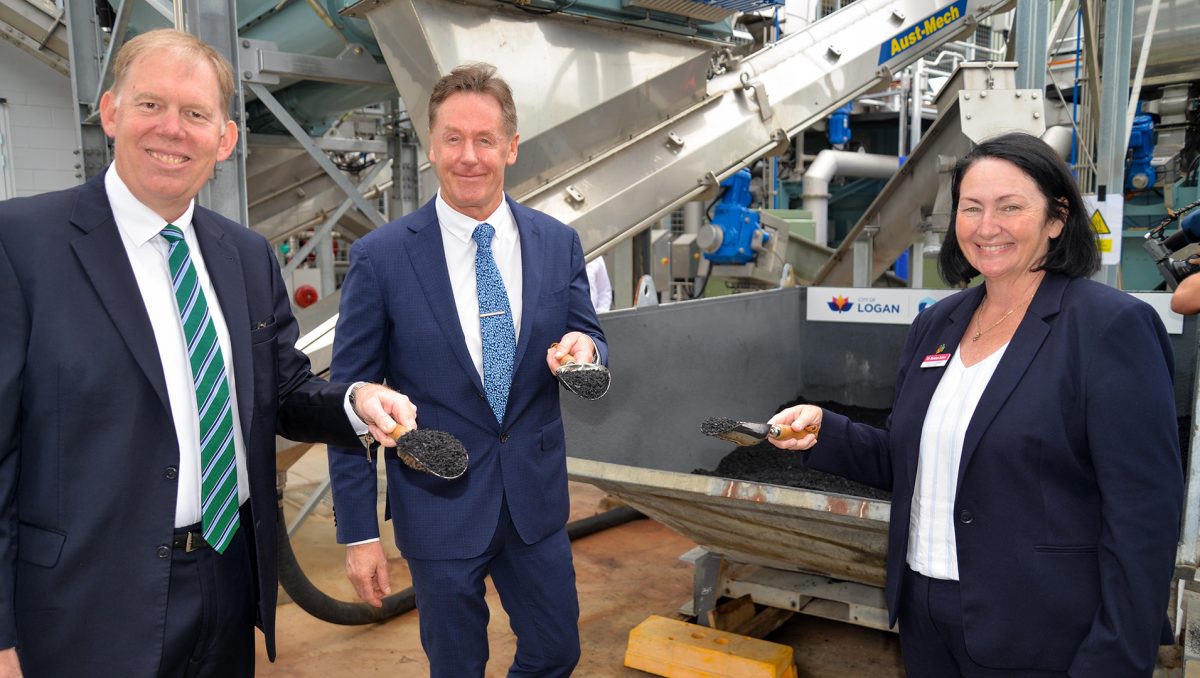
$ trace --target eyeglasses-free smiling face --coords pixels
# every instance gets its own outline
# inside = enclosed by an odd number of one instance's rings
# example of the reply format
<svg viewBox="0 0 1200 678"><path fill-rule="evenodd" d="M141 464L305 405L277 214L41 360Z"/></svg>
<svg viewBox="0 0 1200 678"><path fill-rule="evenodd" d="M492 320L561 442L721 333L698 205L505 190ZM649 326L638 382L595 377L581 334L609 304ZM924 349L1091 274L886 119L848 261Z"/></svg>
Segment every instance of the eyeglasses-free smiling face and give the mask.
<svg viewBox="0 0 1200 678"><path fill-rule="evenodd" d="M971 165L962 178L955 220L955 236L968 262L988 280L1016 281L1042 261L1049 249L1049 241L1061 234L1064 223L1059 217L1050 217L1048 200L1031 178L1015 165L1007 161L994 158L982 158Z"/></svg>
<svg viewBox="0 0 1200 678"><path fill-rule="evenodd" d="M439 180L442 199L457 211L482 222L499 206L503 193L505 167L514 164L517 158L518 133L509 138L505 132L500 104L492 95L473 92L459 92L448 97L438 107L431 133L431 142L428 156L436 171Z"/></svg>
<svg viewBox="0 0 1200 678"><path fill-rule="evenodd" d="M114 139L116 171L136 198L168 222L180 216L213 173L216 163L229 157L237 141L237 126L221 111L218 81L211 64L165 50L145 53L131 64L119 92L105 92L100 102L101 120L106 134Z"/></svg>

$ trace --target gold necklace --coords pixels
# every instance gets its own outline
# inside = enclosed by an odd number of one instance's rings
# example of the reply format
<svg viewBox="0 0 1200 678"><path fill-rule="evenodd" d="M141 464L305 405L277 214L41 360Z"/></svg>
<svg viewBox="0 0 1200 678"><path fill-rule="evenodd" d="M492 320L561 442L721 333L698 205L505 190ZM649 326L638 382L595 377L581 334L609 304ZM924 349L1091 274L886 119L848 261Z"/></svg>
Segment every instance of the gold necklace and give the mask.
<svg viewBox="0 0 1200 678"><path fill-rule="evenodd" d="M976 331L971 337L971 342L976 342L984 334L996 328L1006 320L1019 308L1021 308L1031 301L1033 295L1036 291L1036 284L1037 280L1035 278L1033 289L1027 296L1023 302L1014 306L1004 313L1000 319L985 329L980 329L980 323L982 316L982 305L979 313L976 319ZM985 296L984 304L988 303L988 297Z"/></svg>
<svg viewBox="0 0 1200 678"><path fill-rule="evenodd" d="M998 321L985 329L979 329L979 321L982 315L982 312L976 320L976 330L971 338L971 342L975 342L985 333L995 328L1005 321L1016 309L1018 307L1014 306L1004 313Z"/></svg>

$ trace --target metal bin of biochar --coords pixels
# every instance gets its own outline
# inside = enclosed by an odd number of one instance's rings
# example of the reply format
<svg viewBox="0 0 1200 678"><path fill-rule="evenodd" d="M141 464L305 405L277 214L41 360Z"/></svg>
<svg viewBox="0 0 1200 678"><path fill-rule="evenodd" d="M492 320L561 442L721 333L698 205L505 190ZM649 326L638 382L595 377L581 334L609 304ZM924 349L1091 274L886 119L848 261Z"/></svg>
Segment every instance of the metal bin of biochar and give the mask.
<svg viewBox="0 0 1200 678"><path fill-rule="evenodd" d="M715 553L733 561L882 587L889 502L857 496L693 474L696 469L714 469L734 445L699 433L699 425L708 416L763 422L780 406L802 395L811 401L837 402L863 408L890 408L898 359L908 326L806 321L806 304L829 301L808 297L810 289L793 287L613 312L600 317L611 348L611 389L601 401L588 402L564 394L564 419L568 437L569 471L573 479L593 484ZM1188 318L1182 334L1172 335L1176 357L1175 385L1180 415L1191 415L1195 353L1195 320Z"/></svg>

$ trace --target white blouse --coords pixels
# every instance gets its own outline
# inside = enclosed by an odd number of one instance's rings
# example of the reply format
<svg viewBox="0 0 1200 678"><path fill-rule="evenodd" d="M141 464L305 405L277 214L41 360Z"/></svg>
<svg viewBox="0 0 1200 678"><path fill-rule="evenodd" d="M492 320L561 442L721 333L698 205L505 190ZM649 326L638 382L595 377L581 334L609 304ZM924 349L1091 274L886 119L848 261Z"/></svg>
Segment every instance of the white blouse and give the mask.
<svg viewBox="0 0 1200 678"><path fill-rule="evenodd" d="M916 482L911 508L907 563L912 570L928 577L947 580L959 580L953 515L959 468L966 431L981 397L1008 345L1006 344L972 367L965 367L957 350L950 361L928 407L921 437Z"/></svg>

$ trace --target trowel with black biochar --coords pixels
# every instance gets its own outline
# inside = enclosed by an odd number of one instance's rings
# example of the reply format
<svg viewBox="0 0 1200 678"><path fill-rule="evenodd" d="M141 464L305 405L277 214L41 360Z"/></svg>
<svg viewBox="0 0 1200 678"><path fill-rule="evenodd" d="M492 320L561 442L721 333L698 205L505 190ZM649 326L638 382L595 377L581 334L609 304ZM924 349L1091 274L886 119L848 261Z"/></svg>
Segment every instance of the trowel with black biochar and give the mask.
<svg viewBox="0 0 1200 678"><path fill-rule="evenodd" d="M555 375L567 390L587 400L597 400L607 393L611 384L611 376L607 367L598 363L583 364L575 361L574 357L568 354L561 361L561 366L555 371ZM558 345L552 344L551 349Z"/></svg>
<svg viewBox="0 0 1200 678"><path fill-rule="evenodd" d="M703 434L719 438L740 446L748 446L757 444L768 438L783 440L802 438L810 434L817 435L819 428L814 424L798 430L785 425L745 422L719 417L709 417L702 422L700 429Z"/></svg>
<svg viewBox="0 0 1200 678"><path fill-rule="evenodd" d="M411 468L448 480L456 479L465 473L469 461L467 452L462 442L449 433L427 429L407 429L398 423L391 435L396 441L395 453L401 461Z"/></svg>

